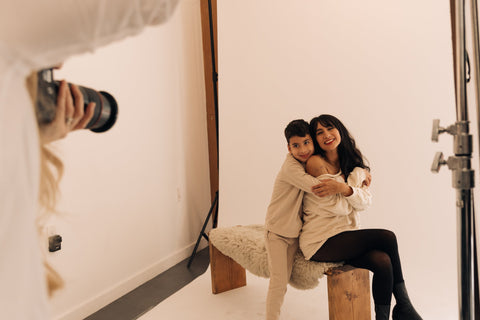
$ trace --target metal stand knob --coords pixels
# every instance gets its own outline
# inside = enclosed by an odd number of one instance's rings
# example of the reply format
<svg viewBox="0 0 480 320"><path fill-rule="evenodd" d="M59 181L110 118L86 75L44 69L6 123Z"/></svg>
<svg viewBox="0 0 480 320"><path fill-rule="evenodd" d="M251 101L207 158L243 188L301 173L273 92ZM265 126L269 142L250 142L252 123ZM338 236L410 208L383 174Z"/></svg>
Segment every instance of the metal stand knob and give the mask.
<svg viewBox="0 0 480 320"><path fill-rule="evenodd" d="M457 131L457 129L456 125L452 125L446 128L441 127L440 125L440 121L439 119L435 119L433 120L432 133L431 140L434 142L438 142L439 140L439 135L442 133L447 132L453 135L455 135Z"/></svg>
<svg viewBox="0 0 480 320"><path fill-rule="evenodd" d="M438 173L442 165L446 165L448 161L444 160L443 153L441 152L436 152L431 168L431 171L434 173Z"/></svg>
<svg viewBox="0 0 480 320"><path fill-rule="evenodd" d="M431 140L435 142L437 142L440 140L438 139L440 132L440 121L439 119L435 119L433 120L432 133Z"/></svg>

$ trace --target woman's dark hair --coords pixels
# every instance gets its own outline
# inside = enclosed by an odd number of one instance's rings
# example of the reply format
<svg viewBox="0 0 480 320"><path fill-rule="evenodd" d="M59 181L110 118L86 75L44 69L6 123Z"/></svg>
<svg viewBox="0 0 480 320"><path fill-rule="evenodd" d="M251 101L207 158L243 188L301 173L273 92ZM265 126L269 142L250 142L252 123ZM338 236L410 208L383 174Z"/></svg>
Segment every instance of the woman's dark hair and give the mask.
<svg viewBox="0 0 480 320"><path fill-rule="evenodd" d="M337 149L340 163L340 168L345 177L345 182L355 167L359 167L370 170L369 166L365 163L366 161L360 151L357 147L354 139L340 120L332 115L324 114L314 118L310 122L310 134L314 143L315 153L325 158L325 152L319 145L316 138L316 134L318 123L325 127L334 127L340 132L341 142Z"/></svg>

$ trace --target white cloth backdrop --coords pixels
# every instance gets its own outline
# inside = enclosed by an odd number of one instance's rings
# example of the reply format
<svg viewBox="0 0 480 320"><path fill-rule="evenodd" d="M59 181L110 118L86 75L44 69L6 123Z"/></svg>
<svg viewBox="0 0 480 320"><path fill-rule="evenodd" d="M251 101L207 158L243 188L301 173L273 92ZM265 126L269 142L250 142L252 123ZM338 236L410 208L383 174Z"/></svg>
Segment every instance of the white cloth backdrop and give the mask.
<svg viewBox="0 0 480 320"><path fill-rule="evenodd" d="M287 151L283 131L288 121L299 118L309 119L322 113L337 115L350 130L372 167L373 183L371 189L374 196L372 208L362 214L362 227L390 228L397 234L405 279L412 299L425 319L457 319L457 271L455 193L451 186L451 173L444 167L437 176L429 172L435 151L442 151L447 155L452 154L452 137L444 135L436 145L430 141L432 119L439 118L444 126L455 122L451 37L448 2L435 0L391 2L378 0L366 1L330 1L244 0L246 1L218 1L218 21L220 156L219 226L263 223L275 176Z"/></svg>

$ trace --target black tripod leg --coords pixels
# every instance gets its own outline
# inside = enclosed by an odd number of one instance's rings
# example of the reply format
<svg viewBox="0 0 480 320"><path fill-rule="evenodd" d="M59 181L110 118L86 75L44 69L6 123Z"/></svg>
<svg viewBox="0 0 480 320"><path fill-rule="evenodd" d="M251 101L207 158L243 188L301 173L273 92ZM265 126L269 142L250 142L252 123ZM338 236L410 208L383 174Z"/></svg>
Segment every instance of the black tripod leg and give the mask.
<svg viewBox="0 0 480 320"><path fill-rule="evenodd" d="M480 320L480 293L478 281L479 281L478 274L478 262L477 255L475 252L474 259L474 264L475 262L474 271L474 282L475 280L474 287L474 295L475 303L474 301L475 315L475 319Z"/></svg>
<svg viewBox="0 0 480 320"><path fill-rule="evenodd" d="M474 306L474 319L479 320L480 320L480 292L479 287L478 266L477 241L476 232L475 211L473 214L473 238L474 246L473 244L474 252Z"/></svg>
<svg viewBox="0 0 480 320"><path fill-rule="evenodd" d="M215 211L213 215L213 219L212 226L214 228L216 228L218 223L218 203L217 204L215 208ZM217 190L215 198L217 202L218 202L218 192Z"/></svg>
<svg viewBox="0 0 480 320"><path fill-rule="evenodd" d="M208 213L201 231L197 239L197 241L190 258L187 265L187 268L189 268L195 256L200 242L202 237L204 237L207 241L209 240L207 235L205 234L205 230L211 215L212 215L213 209L216 208L216 213L218 212L218 208L217 204L218 198L218 191L217 191L213 202Z"/></svg>

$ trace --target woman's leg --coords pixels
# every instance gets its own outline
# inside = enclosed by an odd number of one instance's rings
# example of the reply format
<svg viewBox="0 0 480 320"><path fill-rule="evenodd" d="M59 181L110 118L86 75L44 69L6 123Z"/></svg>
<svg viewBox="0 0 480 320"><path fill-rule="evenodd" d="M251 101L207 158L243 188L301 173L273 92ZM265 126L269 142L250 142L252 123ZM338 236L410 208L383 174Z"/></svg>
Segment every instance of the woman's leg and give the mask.
<svg viewBox="0 0 480 320"><path fill-rule="evenodd" d="M334 236L328 239L326 243L314 254L311 260L324 262L331 261L344 261L350 264L355 260L360 258L371 251L378 251L385 252L390 259L393 273L393 284L403 282L403 276L396 237L394 233L388 230L382 229L365 229L361 230L347 231ZM370 257L369 263L376 261L375 257ZM382 258L377 255L376 258L378 259Z"/></svg>
<svg viewBox="0 0 480 320"><path fill-rule="evenodd" d="M373 272L372 287L372 295L376 304L381 305L391 305L391 300L393 288L393 272L391 260L388 254L382 251L373 250L355 259L347 260L347 263L355 267L360 268L367 269Z"/></svg>
<svg viewBox="0 0 480 320"><path fill-rule="evenodd" d="M394 293L397 301L397 312L400 301L403 306L403 300L408 300L407 307L402 309L413 311L406 317L398 316L399 312L394 313L394 319L421 319L415 311L408 298L399 288L404 288L404 280L398 251L398 247L395 234L389 230L379 229L368 229L343 232L330 238L314 255L310 260L323 262L330 261L343 261L356 267L368 269L374 273L372 288L372 292L376 305L389 305L391 300L392 292Z"/></svg>
<svg viewBox="0 0 480 320"><path fill-rule="evenodd" d="M392 231L380 229L366 229L343 232L330 238L314 255L310 260L319 261L343 261L356 267L367 269L373 272L372 294L376 304L385 305L389 305L391 301L393 287L394 283L403 281L403 279L396 238Z"/></svg>

